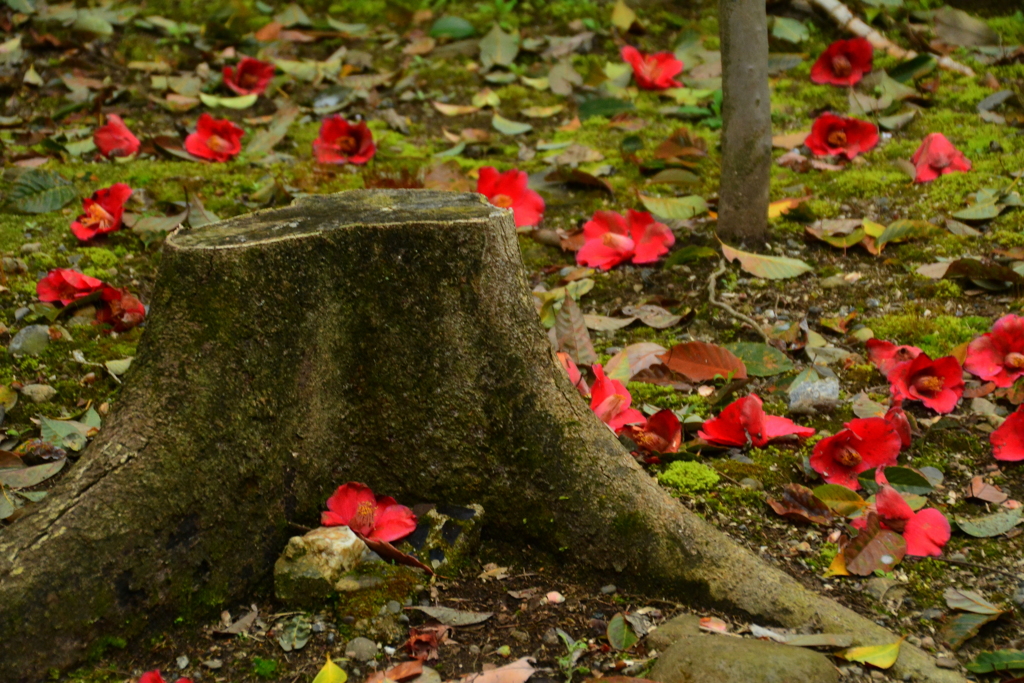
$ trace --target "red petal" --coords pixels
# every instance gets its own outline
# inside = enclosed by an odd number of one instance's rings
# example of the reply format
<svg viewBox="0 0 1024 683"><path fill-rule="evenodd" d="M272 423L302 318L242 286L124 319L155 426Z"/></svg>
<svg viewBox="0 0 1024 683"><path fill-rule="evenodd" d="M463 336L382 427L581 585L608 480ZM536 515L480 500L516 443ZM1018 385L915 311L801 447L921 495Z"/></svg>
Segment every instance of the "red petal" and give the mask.
<svg viewBox="0 0 1024 683"><path fill-rule="evenodd" d="M165 683L164 679L163 679L159 670L154 670L145 673L140 677L138 683Z"/></svg>
<svg viewBox="0 0 1024 683"><path fill-rule="evenodd" d="M802 439L815 435L816 429L799 425L787 418L767 415L765 420L764 437L768 442L786 436L795 435Z"/></svg>
<svg viewBox="0 0 1024 683"><path fill-rule="evenodd" d="M883 485L876 495L876 509L880 517L887 521L896 520L909 520L914 516L914 512L904 498L891 486L887 485Z"/></svg>
<svg viewBox="0 0 1024 683"><path fill-rule="evenodd" d="M378 507L374 527L368 538L389 542L403 538L414 531L416 527L416 517L408 507L393 503L382 507Z"/></svg>
<svg viewBox="0 0 1024 683"><path fill-rule="evenodd" d="M996 460L1014 462L1024 460L1024 404L1008 416L1001 426L990 434L990 442L993 447L993 456Z"/></svg>
<svg viewBox="0 0 1024 683"><path fill-rule="evenodd" d="M368 502L376 505L376 499L371 489L364 484L357 482L348 482L338 488L334 494L327 501L327 508L343 520L340 524L348 525L356 515L360 503Z"/></svg>
<svg viewBox="0 0 1024 683"><path fill-rule="evenodd" d="M940 512L933 508L926 508L916 513L907 523L904 529L903 535L907 543L906 555L919 556L941 556L943 547L951 537L951 529L948 519Z"/></svg>
<svg viewBox="0 0 1024 683"><path fill-rule="evenodd" d="M634 249L633 264L641 264L655 262L662 255L668 252L670 246L674 244L675 237L670 228L665 224L655 221L651 214L630 209L627 212L630 234L635 245Z"/></svg>
<svg viewBox="0 0 1024 683"><path fill-rule="evenodd" d="M895 466L901 447L901 441L899 436L890 424L883 418L872 417L851 420L846 426L856 437L852 444L862 458L863 471L881 466Z"/></svg>

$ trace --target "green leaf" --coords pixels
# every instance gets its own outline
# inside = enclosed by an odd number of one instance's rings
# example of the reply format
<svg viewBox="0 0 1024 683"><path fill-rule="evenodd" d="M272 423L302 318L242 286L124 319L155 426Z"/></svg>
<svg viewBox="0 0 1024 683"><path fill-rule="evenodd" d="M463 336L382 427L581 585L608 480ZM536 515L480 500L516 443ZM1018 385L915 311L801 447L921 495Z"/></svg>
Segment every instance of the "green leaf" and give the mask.
<svg viewBox="0 0 1024 683"><path fill-rule="evenodd" d="M707 205L704 199L697 195L663 198L638 194L640 199L648 211L657 216L664 219L690 219L707 211Z"/></svg>
<svg viewBox="0 0 1024 683"><path fill-rule="evenodd" d="M1010 650L1001 650L990 652L982 652L971 662L965 665L968 670L975 673L987 673L999 671L1018 670L1024 669L1024 651Z"/></svg>
<svg viewBox="0 0 1024 683"><path fill-rule="evenodd" d="M1001 617L1002 613L998 612L994 614L958 613L947 620L939 634L942 641L948 644L954 651L958 649L969 639L976 635L983 626Z"/></svg>
<svg viewBox="0 0 1024 683"><path fill-rule="evenodd" d="M347 674L343 669L332 662L328 653L326 662L311 683L346 683L347 679Z"/></svg>
<svg viewBox="0 0 1024 683"><path fill-rule="evenodd" d="M924 475L910 468L895 466L885 468L884 473L890 485L896 490L901 493L920 495L926 495L933 491L934 487ZM858 478L868 492L874 494L879 490L879 486L875 482L875 475L873 470L861 474Z"/></svg>
<svg viewBox="0 0 1024 683"><path fill-rule="evenodd" d="M988 220L998 217L1004 208L1005 205L993 202L977 203L952 214L953 217L962 220Z"/></svg>
<svg viewBox="0 0 1024 683"><path fill-rule="evenodd" d="M994 537L1005 533L1011 529L1020 521L1023 508L1016 508L1011 510L1005 510L989 515L971 519L961 518L956 518L957 523L961 530L973 537L982 538Z"/></svg>
<svg viewBox="0 0 1024 683"><path fill-rule="evenodd" d="M701 259L717 257L717 251L708 247L692 245L687 245L670 254L665 262L666 266L680 265L692 262Z"/></svg>
<svg viewBox="0 0 1024 683"><path fill-rule="evenodd" d="M901 638L893 643L881 645L857 647L836 653L836 655L850 661L869 664L882 669L888 669L895 663L898 657L901 643L905 639Z"/></svg>
<svg viewBox="0 0 1024 683"><path fill-rule="evenodd" d="M74 30L86 32L101 36L109 36L113 34L114 30L113 25L102 16L94 11L85 9L80 9L72 27Z"/></svg>
<svg viewBox="0 0 1024 683"><path fill-rule="evenodd" d="M512 65L519 52L520 38L518 31L511 33L504 32L496 23L491 30L480 40L480 56L483 67L488 70L495 66L508 66Z"/></svg>
<svg viewBox="0 0 1024 683"><path fill-rule="evenodd" d="M475 30L472 24L460 17L450 16L444 16L437 19L432 26L429 33L432 38L447 37L457 40L468 38L475 34Z"/></svg>
<svg viewBox="0 0 1024 683"><path fill-rule="evenodd" d="M900 130L911 122L917 115L917 110L912 110L907 112L884 117L879 117L878 122L879 126L887 130L894 131Z"/></svg>
<svg viewBox="0 0 1024 683"><path fill-rule="evenodd" d="M0 484L12 488L26 488L34 486L57 474L66 464L68 458L62 458L53 462L26 468L0 470Z"/></svg>
<svg viewBox="0 0 1024 683"><path fill-rule="evenodd" d="M764 343L744 342L725 344L726 348L743 361L747 369L748 375L759 377L765 377L777 375L792 370L794 366L791 360L779 350Z"/></svg>
<svg viewBox="0 0 1024 683"><path fill-rule="evenodd" d="M16 508L14 500L9 492L0 487L0 520L3 520L9 517L15 512Z"/></svg>
<svg viewBox="0 0 1024 683"><path fill-rule="evenodd" d="M851 517L859 515L869 504L858 494L847 487L835 484L826 484L816 487L813 491L814 495L827 505L834 512L845 517Z"/></svg>
<svg viewBox="0 0 1024 683"><path fill-rule="evenodd" d="M1003 614L1003 610L988 601L979 593L975 591L952 588L948 588L942 593L948 607L978 614L991 615Z"/></svg>
<svg viewBox="0 0 1024 683"><path fill-rule="evenodd" d="M721 243L724 257L730 262L738 260L743 270L758 277L766 279L785 279L797 277L812 270L812 267L801 260L783 257L766 256L752 253L744 252Z"/></svg>
<svg viewBox="0 0 1024 683"><path fill-rule="evenodd" d="M20 212L39 214L58 210L77 197L77 193L72 183L56 172L42 169L31 169L21 173L16 179L8 200L12 207Z"/></svg>
<svg viewBox="0 0 1024 683"><path fill-rule="evenodd" d="M621 651L630 649L639 640L632 628L622 613L618 613L609 621L607 629L607 635L610 645L617 650Z"/></svg>
<svg viewBox="0 0 1024 683"><path fill-rule="evenodd" d="M309 618L304 615L296 615L289 619L281 626L275 627L275 631L278 636L278 643L285 652L302 649L308 642L311 636L311 622Z"/></svg>
<svg viewBox="0 0 1024 683"><path fill-rule="evenodd" d="M221 97L204 93L199 93L199 99L207 106L212 108L223 107L239 110L250 107L256 102L258 95L254 93L248 95L233 97Z"/></svg>
<svg viewBox="0 0 1024 683"><path fill-rule="evenodd" d="M501 133L508 135L519 135L533 130L533 126L529 124L506 119L499 114L495 113L492 119L492 126Z"/></svg>
<svg viewBox="0 0 1024 683"><path fill-rule="evenodd" d="M888 226L876 240L876 246L880 251L886 243L902 241L909 239L926 235L936 230L936 227L926 221L918 220L897 220Z"/></svg>
<svg viewBox="0 0 1024 683"><path fill-rule="evenodd" d="M5 0L7 6L16 12L20 12L24 14L33 14L36 10L31 0Z"/></svg>
<svg viewBox="0 0 1024 683"><path fill-rule="evenodd" d="M281 142L300 113L300 109L292 104L286 104L276 113L273 120L267 130L258 132L249 143L245 150L246 155L251 159L260 158L270 153L277 144Z"/></svg>
<svg viewBox="0 0 1024 683"><path fill-rule="evenodd" d="M923 53L913 58L898 65L889 72L889 76L893 79L901 83L907 83L913 80L928 74L936 68L938 64L936 57L928 53Z"/></svg>
<svg viewBox="0 0 1024 683"><path fill-rule="evenodd" d="M630 102L628 102L614 98L594 98L579 104L578 113L581 120L585 120L592 117L598 116L610 118L616 114L634 109L634 105Z"/></svg>
<svg viewBox="0 0 1024 683"><path fill-rule="evenodd" d="M54 420L41 415L41 435L43 440L51 444L77 452L83 449L87 443L86 433L89 428L76 421L68 421Z"/></svg>
<svg viewBox="0 0 1024 683"><path fill-rule="evenodd" d="M600 361L592 344L582 311L574 299L570 296L566 296L560 309L556 315L554 326L558 350L567 353L576 364L591 365Z"/></svg>
<svg viewBox="0 0 1024 683"><path fill-rule="evenodd" d="M806 41L809 37L809 32L806 26L798 20L786 17L779 17L777 16L772 18L772 26L771 33L773 37L792 43L797 44Z"/></svg>

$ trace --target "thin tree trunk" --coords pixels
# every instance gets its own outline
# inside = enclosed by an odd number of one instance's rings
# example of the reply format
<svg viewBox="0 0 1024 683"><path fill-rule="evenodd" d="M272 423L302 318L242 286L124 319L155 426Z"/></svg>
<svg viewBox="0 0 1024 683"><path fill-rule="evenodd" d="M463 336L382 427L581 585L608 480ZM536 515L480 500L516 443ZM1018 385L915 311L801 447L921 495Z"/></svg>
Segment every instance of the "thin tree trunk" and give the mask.
<svg viewBox="0 0 1024 683"><path fill-rule="evenodd" d="M771 163L771 118L768 73L768 45L765 0L719 0L719 19L723 72L723 106L722 159L718 214L718 235L727 242L758 245L764 242L767 228Z"/></svg>
<svg viewBox="0 0 1024 683"><path fill-rule="evenodd" d="M314 525L326 496L340 483L356 479L407 502L483 503L492 532L545 548L566 562L638 589L738 611L758 621L854 634L859 643L890 642L894 637L872 622L812 592L735 544L666 494L594 416L556 362L532 305L510 212L493 208L478 195L400 190L362 191L301 199L296 205L173 234L166 241L149 324L121 397L100 434L43 504L0 534L0 680L9 683L40 681L48 668L69 665L101 636L136 637L182 616L204 619L266 584L275 559L292 533L289 522ZM963 680L905 644L896 671L943 683Z"/></svg>

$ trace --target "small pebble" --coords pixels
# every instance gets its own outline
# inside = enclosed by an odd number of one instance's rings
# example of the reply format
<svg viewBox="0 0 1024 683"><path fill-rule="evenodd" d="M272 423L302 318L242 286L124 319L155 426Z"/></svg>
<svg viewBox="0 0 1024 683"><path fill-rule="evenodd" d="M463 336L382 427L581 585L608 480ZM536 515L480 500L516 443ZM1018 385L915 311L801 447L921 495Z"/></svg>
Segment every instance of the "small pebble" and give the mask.
<svg viewBox="0 0 1024 683"><path fill-rule="evenodd" d="M866 300L866 304L868 308L877 308L881 305L879 300L874 298L870 298Z"/></svg>
<svg viewBox="0 0 1024 683"><path fill-rule="evenodd" d="M183 655L176 658L176 664L179 670L183 670L187 668L190 660L187 656Z"/></svg>
<svg viewBox="0 0 1024 683"><path fill-rule="evenodd" d="M521 643L525 643L529 642L530 637L528 633L520 630L513 630L510 632L510 636Z"/></svg>
<svg viewBox="0 0 1024 683"><path fill-rule="evenodd" d="M762 482L754 478L747 477L740 480L740 485L744 488L754 490L763 490L764 487Z"/></svg>
<svg viewBox="0 0 1024 683"><path fill-rule="evenodd" d="M544 634L542 638L542 642L546 645L553 646L557 646L560 641L559 637L555 629L553 628L547 630Z"/></svg>
<svg viewBox="0 0 1024 683"><path fill-rule="evenodd" d="M223 661L219 659L211 659L203 661L203 665L212 670L217 670L223 667Z"/></svg>
<svg viewBox="0 0 1024 683"><path fill-rule="evenodd" d="M345 656L362 662L368 662L376 657L377 649L377 644L373 641L364 637L357 637L347 644L345 650Z"/></svg>
<svg viewBox="0 0 1024 683"><path fill-rule="evenodd" d="M39 252L41 248L41 243L35 242L33 243L26 243L21 246L20 251L23 254L29 254Z"/></svg>
<svg viewBox="0 0 1024 683"><path fill-rule="evenodd" d="M545 595L548 602L552 604L560 604L565 602L565 597L556 591L551 591Z"/></svg>
<svg viewBox="0 0 1024 683"><path fill-rule="evenodd" d="M471 644L469 648L469 653L473 656L480 656L481 650L479 646L475 644Z"/></svg>
<svg viewBox="0 0 1024 683"><path fill-rule="evenodd" d="M954 660L950 658L946 657L937 657L935 661L937 666L941 668L950 669L955 669L959 667L958 663Z"/></svg>
<svg viewBox="0 0 1024 683"><path fill-rule="evenodd" d="M600 588L602 594L613 594L617 591L617 587L613 584L609 584Z"/></svg>

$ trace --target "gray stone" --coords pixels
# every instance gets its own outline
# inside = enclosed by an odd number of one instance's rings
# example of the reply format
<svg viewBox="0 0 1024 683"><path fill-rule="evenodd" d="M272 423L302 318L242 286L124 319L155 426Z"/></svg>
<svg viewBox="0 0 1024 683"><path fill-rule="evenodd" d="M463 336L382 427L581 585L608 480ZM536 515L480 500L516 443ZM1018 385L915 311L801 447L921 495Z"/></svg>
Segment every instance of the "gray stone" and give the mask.
<svg viewBox="0 0 1024 683"><path fill-rule="evenodd" d="M24 386L21 390L21 394L26 398L35 403L44 403L55 397L58 391L51 386L43 384L30 384Z"/></svg>
<svg viewBox="0 0 1024 683"><path fill-rule="evenodd" d="M803 648L749 638L738 638L721 635L700 635L681 638L669 647L660 657L650 673L649 678L660 683L794 683L838 683L839 672L825 655Z"/></svg>
<svg viewBox="0 0 1024 683"><path fill-rule="evenodd" d="M366 662L375 658L377 653L377 646L375 642L367 638L361 637L357 637L347 644L345 650L345 656L361 662Z"/></svg>
<svg viewBox="0 0 1024 683"><path fill-rule="evenodd" d="M183 655L176 658L176 664L179 670L183 670L187 668L190 661L188 657Z"/></svg>
<svg viewBox="0 0 1024 683"><path fill-rule="evenodd" d="M32 243L26 243L22 245L20 249L20 253L25 254L30 254L35 253L40 251L42 246L40 242L34 242Z"/></svg>
<svg viewBox="0 0 1024 683"><path fill-rule="evenodd" d="M217 670L223 667L223 661L219 659L211 659L203 661L203 665L212 670Z"/></svg>
<svg viewBox="0 0 1024 683"><path fill-rule="evenodd" d="M744 488L755 490L764 490L764 484L755 478L747 477L740 480L740 485Z"/></svg>
<svg viewBox="0 0 1024 683"><path fill-rule="evenodd" d="M663 652L672 644L683 638L700 634L700 617L692 614L682 614L659 626L648 634L646 641L648 651L653 650Z"/></svg>
<svg viewBox="0 0 1024 683"><path fill-rule="evenodd" d="M12 355L19 356L23 355L38 356L47 346L50 341L49 330L48 326L42 325L29 325L19 331L14 337L8 346L8 350Z"/></svg>
<svg viewBox="0 0 1024 683"><path fill-rule="evenodd" d="M838 379L829 377L824 379L801 382L798 386L791 390L789 404L791 412L798 414L814 414L821 410L827 411L833 409L838 401L840 389Z"/></svg>
<svg viewBox="0 0 1024 683"><path fill-rule="evenodd" d="M613 584L609 584L604 586L600 589L602 594L613 594L617 592L617 587Z"/></svg>
<svg viewBox="0 0 1024 683"><path fill-rule="evenodd" d="M292 537L274 567L275 591L278 598L285 602L306 603L322 600L339 590L351 590L352 579L346 577L360 562L367 546L346 526L318 528L300 537Z"/></svg>
<svg viewBox="0 0 1024 683"><path fill-rule="evenodd" d="M478 545L484 516L484 508L476 503L467 506L439 505L417 514L417 529L395 546L400 550L416 557L436 570L442 567L450 568L458 565L464 560L475 556L475 550Z"/></svg>

